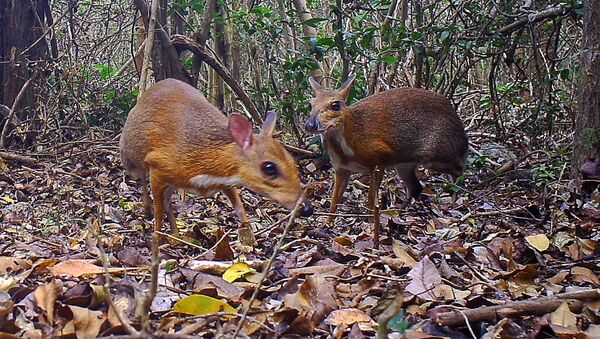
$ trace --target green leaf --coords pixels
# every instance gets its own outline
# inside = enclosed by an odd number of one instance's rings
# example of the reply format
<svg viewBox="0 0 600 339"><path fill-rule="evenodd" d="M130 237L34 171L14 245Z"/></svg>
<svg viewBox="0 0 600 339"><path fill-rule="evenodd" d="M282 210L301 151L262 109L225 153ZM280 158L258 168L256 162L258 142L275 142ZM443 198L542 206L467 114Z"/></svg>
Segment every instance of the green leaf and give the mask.
<svg viewBox="0 0 600 339"><path fill-rule="evenodd" d="M416 32L411 32L410 37L411 40L415 41L421 39L421 38L423 35L423 33L422 32L414 31Z"/></svg>
<svg viewBox="0 0 600 339"><path fill-rule="evenodd" d="M380 60L389 64L393 64L398 63L398 59L396 57L392 56L384 56L380 58Z"/></svg>
<svg viewBox="0 0 600 339"><path fill-rule="evenodd" d="M173 312L174 312L192 315L203 315L224 312L236 313L235 308L220 300L203 295L191 295L180 300L173 306Z"/></svg>
<svg viewBox="0 0 600 339"><path fill-rule="evenodd" d="M445 42L449 40L450 36L451 35L449 31L445 31L441 32L440 36L440 40L443 42Z"/></svg>
<svg viewBox="0 0 600 339"><path fill-rule="evenodd" d="M317 28L319 23L328 20L325 18L320 18L314 17L316 18L313 18L303 21L302 24L305 25L312 27Z"/></svg>

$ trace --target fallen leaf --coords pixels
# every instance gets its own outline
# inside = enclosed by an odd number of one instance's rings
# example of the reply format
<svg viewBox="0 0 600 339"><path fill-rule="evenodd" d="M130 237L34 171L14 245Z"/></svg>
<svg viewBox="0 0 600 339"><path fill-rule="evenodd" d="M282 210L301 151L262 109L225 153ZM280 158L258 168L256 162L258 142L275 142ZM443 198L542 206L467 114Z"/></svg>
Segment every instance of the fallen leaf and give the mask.
<svg viewBox="0 0 600 339"><path fill-rule="evenodd" d="M577 323L577 317L570 309L567 302L563 302L555 311L550 314L550 320L551 324L557 325L565 327L576 327Z"/></svg>
<svg viewBox="0 0 600 339"><path fill-rule="evenodd" d="M408 254L397 240L393 239L392 242L392 249L395 256L400 260L407 266L411 268L414 268L417 263L414 259L413 257L412 257Z"/></svg>
<svg viewBox="0 0 600 339"><path fill-rule="evenodd" d="M73 323L76 335L78 339L94 338L98 336L100 329L106 318L102 311L94 311L89 309L76 306L68 306L73 314Z"/></svg>
<svg viewBox="0 0 600 339"><path fill-rule="evenodd" d="M9 197L5 196L1 197L0 198L1 199L6 202L9 203L16 203L16 200L13 199Z"/></svg>
<svg viewBox="0 0 600 339"><path fill-rule="evenodd" d="M537 250L541 252L545 251L549 248L550 242L546 235L544 234L540 234L536 235L530 236L525 237L525 240L533 247Z"/></svg>
<svg viewBox="0 0 600 339"><path fill-rule="evenodd" d="M375 325L374 321L365 313L362 310L354 308L347 308L345 309L336 310L330 313L324 321L327 324L334 326L347 326L351 325L355 323L371 323Z"/></svg>
<svg viewBox="0 0 600 339"><path fill-rule="evenodd" d="M245 262L238 262L229 267L223 274L222 278L227 282L231 283L242 277L247 274L255 272L256 271Z"/></svg>
<svg viewBox="0 0 600 339"><path fill-rule="evenodd" d="M75 277L91 275L103 274L105 271L103 267L98 266L87 260L81 260L76 259L72 260L68 260L60 263L54 266L49 268L50 272L55 276L68 275ZM123 268L108 268L108 272L112 273L125 271Z"/></svg>
<svg viewBox="0 0 600 339"><path fill-rule="evenodd" d="M438 299L434 293L435 288L441 284L441 277L438 270L428 257L424 257L421 261L419 261L411 271L409 271L407 275L411 278L411 282L404 288L409 292L426 300L430 300L432 301Z"/></svg>
<svg viewBox="0 0 600 339"><path fill-rule="evenodd" d="M174 306L172 312L194 315L199 315L212 314L220 312L225 312L236 313L236 309L223 301L204 295L191 295L178 301Z"/></svg>
<svg viewBox="0 0 600 339"><path fill-rule="evenodd" d="M32 265L30 261L24 259L4 256L0 256L0 275L5 275L17 272L22 270L31 268Z"/></svg>
<svg viewBox="0 0 600 339"><path fill-rule="evenodd" d="M215 233L216 239L220 240L217 245L215 249L214 258L216 260L233 260L234 256L234 253L231 247L229 240L229 236L224 234L226 233L220 228L218 228Z"/></svg>
<svg viewBox="0 0 600 339"><path fill-rule="evenodd" d="M49 326L54 324L54 317L55 303L57 299L58 295L61 291L61 287L54 279L51 283L44 285L38 287L34 292L34 296L37 306L41 308L44 312L48 321Z"/></svg>
<svg viewBox="0 0 600 339"><path fill-rule="evenodd" d="M571 275L573 276L573 280L579 282L585 282L590 283L596 285L600 285L600 280L596 274L591 270L585 267L578 266L574 266L576 267L571 268Z"/></svg>

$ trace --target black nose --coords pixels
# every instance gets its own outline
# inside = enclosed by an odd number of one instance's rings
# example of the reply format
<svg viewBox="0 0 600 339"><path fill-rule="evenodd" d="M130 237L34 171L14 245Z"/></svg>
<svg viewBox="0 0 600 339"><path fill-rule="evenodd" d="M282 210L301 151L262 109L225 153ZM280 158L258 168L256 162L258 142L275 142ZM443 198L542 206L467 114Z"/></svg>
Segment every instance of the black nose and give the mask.
<svg viewBox="0 0 600 339"><path fill-rule="evenodd" d="M314 133L318 131L318 122L316 118L317 117L310 117L307 121L305 125L305 129L309 132Z"/></svg>
<svg viewBox="0 0 600 339"><path fill-rule="evenodd" d="M313 215L314 211L314 209L310 201L306 201L305 205L301 211L300 214L301 217L309 217Z"/></svg>

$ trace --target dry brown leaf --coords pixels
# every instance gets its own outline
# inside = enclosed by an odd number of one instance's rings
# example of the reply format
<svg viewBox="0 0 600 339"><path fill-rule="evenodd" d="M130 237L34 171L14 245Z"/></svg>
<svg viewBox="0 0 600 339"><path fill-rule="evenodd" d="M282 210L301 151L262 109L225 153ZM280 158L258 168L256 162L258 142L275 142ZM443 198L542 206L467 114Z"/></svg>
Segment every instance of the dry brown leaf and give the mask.
<svg viewBox="0 0 600 339"><path fill-rule="evenodd" d="M585 267L577 266L571 268L571 275L573 276L573 280L577 282L585 282L593 284L597 286L600 285L600 280L596 274L591 270Z"/></svg>
<svg viewBox="0 0 600 339"><path fill-rule="evenodd" d="M307 311L316 326L329 314L338 307L335 297L335 288L323 275L314 275L308 277L300 286L299 290L295 293L284 296L284 303L287 307L295 309L299 311Z"/></svg>
<svg viewBox="0 0 600 339"><path fill-rule="evenodd" d="M223 239L217 244L215 251L214 258L216 260L233 260L235 256L230 244L228 235L224 236L225 233L222 228L218 228L215 233L217 240Z"/></svg>
<svg viewBox="0 0 600 339"><path fill-rule="evenodd" d="M327 318L323 321L327 324L334 326L347 326L351 325L355 323L370 323L373 325L375 325L374 321L365 313L361 310L354 308L347 308L345 309L336 310L327 316Z"/></svg>
<svg viewBox="0 0 600 339"><path fill-rule="evenodd" d="M569 328L570 327L576 327L577 323L577 317L570 309L567 302L563 302L555 311L550 314L550 320L551 324L557 325Z"/></svg>
<svg viewBox="0 0 600 339"><path fill-rule="evenodd" d="M100 329L102 325L106 319L106 315L101 311L94 311L89 309L76 306L68 306L73 314L73 324L77 338L82 339L94 338L98 336Z"/></svg>
<svg viewBox="0 0 600 339"><path fill-rule="evenodd" d="M50 272L55 276L67 275L75 277L91 275L104 274L104 268L96 265L91 262L92 261L84 260L73 259L62 262L54 266L49 268ZM109 268L107 272L113 273L118 272L122 272L126 269L120 268Z"/></svg>
<svg viewBox="0 0 600 339"><path fill-rule="evenodd" d="M397 240L393 239L392 240L392 249L395 256L400 260L407 266L411 268L414 268L417 263L415 259L408 254Z"/></svg>
<svg viewBox="0 0 600 339"><path fill-rule="evenodd" d="M317 274L338 275L346 269L346 266L342 264L333 264L331 265L327 265L313 266L303 267L295 269L290 269L290 276L305 275Z"/></svg>
<svg viewBox="0 0 600 339"><path fill-rule="evenodd" d="M441 284L441 277L437 269L428 257L424 257L421 261L419 261L411 271L409 271L407 275L411 278L411 282L406 286L405 290L416 296L418 296L426 300L430 300L432 301L438 299L434 292L435 288Z"/></svg>
<svg viewBox="0 0 600 339"><path fill-rule="evenodd" d="M54 279L51 283L44 285L40 286L34 291L34 295L35 301L38 307L42 309L48 321L49 326L54 324L54 317L55 303L59 294L61 291L61 287Z"/></svg>
<svg viewBox="0 0 600 339"><path fill-rule="evenodd" d="M30 261L23 259L4 256L0 256L0 275L4 275L13 274L22 270L29 269L32 265Z"/></svg>

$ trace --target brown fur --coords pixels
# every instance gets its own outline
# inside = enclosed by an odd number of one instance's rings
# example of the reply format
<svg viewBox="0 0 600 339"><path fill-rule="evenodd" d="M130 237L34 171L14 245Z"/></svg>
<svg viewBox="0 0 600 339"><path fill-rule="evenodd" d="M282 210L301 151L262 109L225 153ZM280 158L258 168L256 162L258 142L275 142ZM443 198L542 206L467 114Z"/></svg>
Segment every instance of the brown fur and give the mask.
<svg viewBox="0 0 600 339"><path fill-rule="evenodd" d="M170 201L171 192L177 188L191 189L201 194L208 194L221 190L230 198L235 209L242 222L246 221L245 212L236 189L228 185L216 183L198 187L192 182L193 178L200 175L215 177L220 179L237 178L240 184L267 196L289 208L293 207L301 195L301 187L297 169L294 161L281 144L271 136L274 119L270 126L263 125L263 133L252 136L252 144L246 149L236 142L228 128L228 120L218 109L211 105L197 89L178 80L166 79L155 84L142 97L130 113L121 135L120 144L121 159L124 166L134 178L141 180L144 190L144 205L146 214L150 214L150 200L146 186L146 176L150 176L150 183L155 201L154 211L157 230L161 226L163 210L166 204L173 234L177 231ZM271 178L262 173L261 166L266 160L275 163L280 173L276 178Z"/></svg>
<svg viewBox="0 0 600 339"><path fill-rule="evenodd" d="M434 92L415 88L397 88L372 95L351 106L345 106L353 77L335 91L325 89L311 79L315 96L311 102L312 106L311 119L319 125L324 145L331 157L336 173L334 196L330 212L334 213L347 183L347 176L351 171L372 172L377 167L383 169L396 166L399 175L407 185L410 197L416 198L420 195L422 188L415 174L416 165L422 165L441 172L459 176L464 170L468 148L468 142L462 123L448 99ZM341 103L340 111L335 111L332 107L332 103L337 102ZM341 170L342 174L337 174Z"/></svg>

